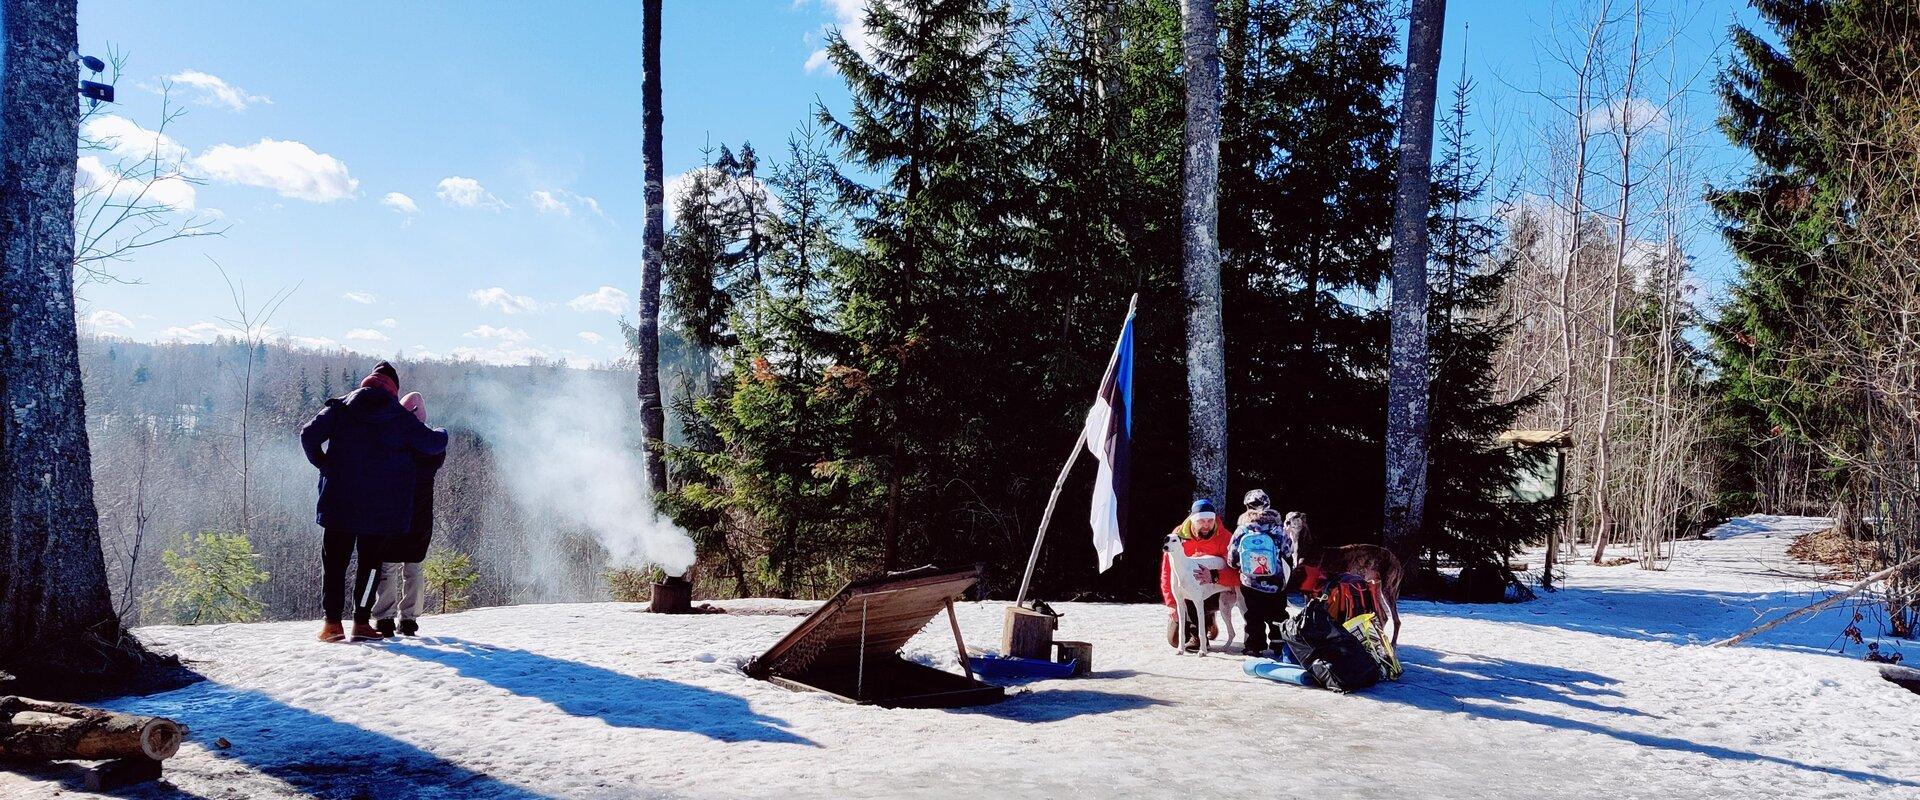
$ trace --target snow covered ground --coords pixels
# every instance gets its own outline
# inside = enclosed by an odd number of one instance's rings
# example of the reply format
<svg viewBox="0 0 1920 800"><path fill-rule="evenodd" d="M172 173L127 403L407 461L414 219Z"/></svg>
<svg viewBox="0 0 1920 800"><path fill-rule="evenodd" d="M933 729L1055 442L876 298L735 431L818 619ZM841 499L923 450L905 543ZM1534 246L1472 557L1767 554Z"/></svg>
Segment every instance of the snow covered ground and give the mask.
<svg viewBox="0 0 1920 800"><path fill-rule="evenodd" d="M1238 656L1177 656L1163 644L1164 609L1148 605L1063 604L1062 636L1095 644L1095 677L1024 684L997 706L958 710L882 710L786 690L742 675L742 666L797 622L808 603L736 601L727 615L668 617L614 604L505 607L425 619L422 638L361 646L314 642L315 622L142 629L143 639L187 658L209 680L171 693L110 703L121 710L170 716L191 726L190 741L166 769L173 787L135 791L135 796L393 798L854 797L1165 797L1194 792L1250 797L1535 798L1920 797L1920 697L1878 678L1872 665L1828 649L1852 612L1846 607L1780 629L1749 647L1699 646L1822 596L1817 570L1786 558L1787 535L1811 524L1795 519L1739 522L1739 535L1683 544L1669 571L1574 566L1561 591L1518 606L1405 603L1404 679L1351 697L1244 677ZM81 796L69 771L0 774L2 797ZM996 642L1004 603L964 604L960 619L972 643ZM910 656L954 669L950 631L936 623L908 646Z"/></svg>

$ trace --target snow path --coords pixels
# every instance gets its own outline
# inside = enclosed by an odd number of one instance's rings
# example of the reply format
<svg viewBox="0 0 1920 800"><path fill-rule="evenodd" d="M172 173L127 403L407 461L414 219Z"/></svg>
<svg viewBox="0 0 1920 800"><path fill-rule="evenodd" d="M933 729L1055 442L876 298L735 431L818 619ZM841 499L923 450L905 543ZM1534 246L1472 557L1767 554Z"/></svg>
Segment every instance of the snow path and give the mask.
<svg viewBox="0 0 1920 800"><path fill-rule="evenodd" d="M1562 591L1512 607L1405 603L1404 679L1351 697L1244 677L1238 656L1180 657L1164 646L1164 609L1146 605L1063 604L1062 637L1095 643L1095 677L1025 684L1000 705L955 711L861 708L745 678L740 667L798 621L810 603L737 600L727 615L666 617L615 604L501 607L423 620L423 638L369 646L315 643L316 622L143 628L144 640L184 656L209 680L171 693L110 703L121 710L168 715L191 726L190 741L166 769L178 793L155 787L132 796L228 798L1023 797L1167 797L1201 787L1255 796L1439 798L1920 797L1920 697L1877 678L1873 665L1824 650L1851 612L1845 607L1777 630L1752 647L1713 649L1698 646L1821 596L1814 568L1788 563L1785 531L1805 526L1789 517L1737 536L1683 544L1670 571L1574 566ZM47 771L0 775L0 797L85 796ZM963 603L961 625L976 645L997 641L1003 603ZM909 656L955 669L950 631L937 623L908 645Z"/></svg>

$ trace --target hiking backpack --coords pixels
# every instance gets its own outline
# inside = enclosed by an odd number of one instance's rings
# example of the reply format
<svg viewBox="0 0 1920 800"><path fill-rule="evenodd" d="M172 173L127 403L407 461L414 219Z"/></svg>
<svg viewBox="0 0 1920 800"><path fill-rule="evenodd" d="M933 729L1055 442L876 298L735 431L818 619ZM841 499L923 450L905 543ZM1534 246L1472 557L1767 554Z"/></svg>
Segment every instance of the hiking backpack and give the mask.
<svg viewBox="0 0 1920 800"><path fill-rule="evenodd" d="M1276 536L1268 525L1256 524L1248 527L1240 542L1240 571L1247 576L1257 578L1283 578L1287 575L1286 549L1280 537Z"/></svg>

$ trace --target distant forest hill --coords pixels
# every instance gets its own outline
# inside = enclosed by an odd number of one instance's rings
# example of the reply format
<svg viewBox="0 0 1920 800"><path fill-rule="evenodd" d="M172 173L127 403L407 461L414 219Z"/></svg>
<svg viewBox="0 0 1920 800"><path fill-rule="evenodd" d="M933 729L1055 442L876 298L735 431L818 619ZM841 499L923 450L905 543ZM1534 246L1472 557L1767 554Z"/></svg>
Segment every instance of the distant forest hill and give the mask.
<svg viewBox="0 0 1920 800"><path fill-rule="evenodd" d="M326 402L353 389L379 358L347 352L298 349L274 343L147 344L112 338L84 337L81 346L97 503L116 603L133 625L190 621L177 609L159 608L158 591L182 579L165 562L166 551L185 552L185 537L205 532L244 533L267 577L245 590L265 619L311 618L319 614L321 530L314 522L317 471L303 458L297 432ZM465 592L471 605L606 600L609 550L587 526L528 503L511 485L487 431L538 415L620 414L637 419L632 372L613 368L581 370L555 363L503 366L478 363L395 359L404 391L422 392L432 425L452 431L451 446L437 483L433 550L467 554L477 575ZM632 441L610 444L637 456L641 443L636 432Z"/></svg>

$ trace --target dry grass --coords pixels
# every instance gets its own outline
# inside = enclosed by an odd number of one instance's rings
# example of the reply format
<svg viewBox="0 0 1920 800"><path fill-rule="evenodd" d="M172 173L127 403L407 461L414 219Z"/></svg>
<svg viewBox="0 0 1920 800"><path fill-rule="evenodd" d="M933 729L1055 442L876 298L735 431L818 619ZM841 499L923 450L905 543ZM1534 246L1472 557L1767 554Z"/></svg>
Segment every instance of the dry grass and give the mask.
<svg viewBox="0 0 1920 800"><path fill-rule="evenodd" d="M1856 539L1851 539L1842 534L1837 527L1832 527L1800 536L1788 548L1788 554L1801 561L1823 565L1833 569L1826 577L1833 580L1855 580L1863 575L1862 568L1874 564L1875 554L1872 543Z"/></svg>

